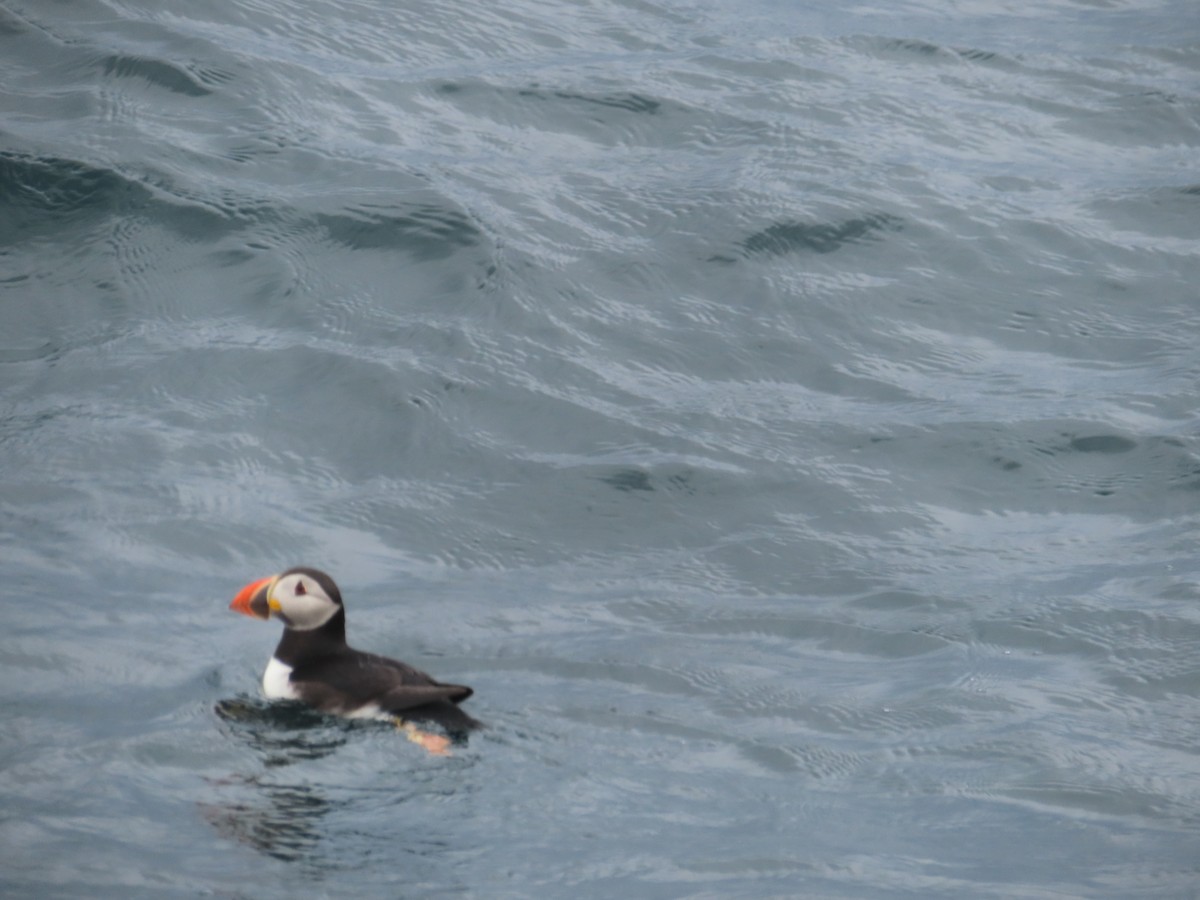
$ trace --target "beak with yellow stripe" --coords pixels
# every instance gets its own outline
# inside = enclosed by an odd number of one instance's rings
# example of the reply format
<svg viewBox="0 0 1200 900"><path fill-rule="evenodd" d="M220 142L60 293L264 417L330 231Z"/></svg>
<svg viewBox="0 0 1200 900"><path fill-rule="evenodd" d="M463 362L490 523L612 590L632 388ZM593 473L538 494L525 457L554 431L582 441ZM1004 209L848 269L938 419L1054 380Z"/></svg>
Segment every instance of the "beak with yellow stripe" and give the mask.
<svg viewBox="0 0 1200 900"><path fill-rule="evenodd" d="M230 609L248 616L265 620L270 618L271 611L279 612L279 605L277 601L273 605L270 596L270 591L279 576L270 576L252 582L244 586L237 594L230 604Z"/></svg>

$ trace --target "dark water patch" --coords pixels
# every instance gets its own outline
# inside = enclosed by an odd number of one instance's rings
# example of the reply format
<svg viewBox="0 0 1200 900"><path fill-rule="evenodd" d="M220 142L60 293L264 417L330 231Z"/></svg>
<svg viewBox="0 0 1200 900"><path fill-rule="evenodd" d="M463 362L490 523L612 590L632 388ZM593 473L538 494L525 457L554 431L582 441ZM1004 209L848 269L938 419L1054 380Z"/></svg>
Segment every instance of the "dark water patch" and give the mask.
<svg viewBox="0 0 1200 900"><path fill-rule="evenodd" d="M60 233L64 228L84 228L91 220L103 220L117 214L128 214L146 206L151 196L147 188L111 169L99 168L68 159L0 152L0 206L5 210L0 220L0 246L15 245L34 236Z"/></svg>
<svg viewBox="0 0 1200 900"><path fill-rule="evenodd" d="M0 8L0 38L13 37L26 34L30 29L29 25L15 14L5 8Z"/></svg>
<svg viewBox="0 0 1200 900"><path fill-rule="evenodd" d="M278 157L282 152L283 148L276 144L268 142L261 142L257 143L239 143L228 148L224 153L225 158L235 163L244 164L259 162L269 157Z"/></svg>
<svg viewBox="0 0 1200 900"><path fill-rule="evenodd" d="M591 95L577 92L557 91L546 91L535 88L519 90L517 96L545 100L554 98L626 111L636 113L654 115L662 109L662 102L652 98L633 93L618 93L603 95Z"/></svg>
<svg viewBox="0 0 1200 900"><path fill-rule="evenodd" d="M935 44L923 41L911 39L893 39L883 41L881 45L885 50L897 51L925 57L932 57L945 53L944 49Z"/></svg>
<svg viewBox="0 0 1200 900"><path fill-rule="evenodd" d="M102 70L105 76L120 78L136 78L173 93L194 97L202 97L210 95L212 91L190 72L175 64L149 58L125 55L111 55L101 61Z"/></svg>
<svg viewBox="0 0 1200 900"><path fill-rule="evenodd" d="M789 221L776 222L738 242L741 257L779 256L797 252L831 253L851 244L875 239L880 232L898 230L902 222L901 218L885 213L879 213L832 223ZM712 256L709 261L730 262L728 257Z"/></svg>
<svg viewBox="0 0 1200 900"><path fill-rule="evenodd" d="M637 469L623 469L608 475L601 476L599 480L621 491L654 491L649 474L643 470Z"/></svg>
<svg viewBox="0 0 1200 900"><path fill-rule="evenodd" d="M1069 445L1070 449L1081 452L1114 454L1130 452L1138 446L1136 442L1123 436L1110 434L1108 435L1097 435L1071 438Z"/></svg>
<svg viewBox="0 0 1200 900"><path fill-rule="evenodd" d="M992 51L987 51L979 49L961 49L956 51L960 57L972 62L980 62L987 63L1002 59L1001 55Z"/></svg>
<svg viewBox="0 0 1200 900"><path fill-rule="evenodd" d="M1105 499L1121 492L1133 491L1136 495L1130 500L1140 506L1148 494L1164 493L1164 500L1175 485L1190 484L1195 473L1194 459L1182 443L1172 437L1150 436L1138 440L1116 433L1084 434L1063 433L1057 441L1051 440L1037 443L1036 451L1051 458L1049 469L1058 489L1070 492L1088 492ZM1077 463L1071 459L1071 455L1077 455Z"/></svg>
<svg viewBox="0 0 1200 900"><path fill-rule="evenodd" d="M340 214L316 214L315 221L336 242L352 250L395 250L423 260L442 259L461 249L479 244L483 234L469 216L457 210L431 204L418 204L401 212L368 207L349 208Z"/></svg>
<svg viewBox="0 0 1200 900"><path fill-rule="evenodd" d="M0 224L0 245L17 243L33 235L53 235L68 227L84 228L97 223L118 222L113 238L120 252L125 243L122 228L142 236L146 226L161 225L187 239L212 242L236 230L253 230L255 237L245 245L260 250L273 250L273 235L289 240L317 226L333 240L350 249L392 249L423 260L436 260L481 242L484 233L467 214L432 201L397 208L371 205L351 206L339 213L313 213L226 191L211 193L178 184L162 173L150 172L136 178L108 169L69 159L0 152L0 202L7 212ZM130 225L134 216L145 220L140 226Z"/></svg>
<svg viewBox="0 0 1200 900"><path fill-rule="evenodd" d="M652 472L642 468L626 467L598 476L598 480L622 492L640 491L649 492L660 490L672 493L680 493L691 495L696 494L695 477L696 473L687 469L672 471Z"/></svg>
<svg viewBox="0 0 1200 900"><path fill-rule="evenodd" d="M199 66L192 70L188 70L189 74L203 85L214 89L236 81L238 76L231 70L209 66Z"/></svg>
<svg viewBox="0 0 1200 900"><path fill-rule="evenodd" d="M65 234L83 235L90 229L115 222L122 228L129 228L134 220L159 224L186 238L214 240L240 225L236 218L251 221L262 218L264 207L243 199L230 204L229 212L162 175L151 171L134 177L121 172L66 158L0 152L0 204L6 211L0 219L0 246L15 246L31 238L45 240L56 239ZM112 239L119 245L122 239L118 228Z"/></svg>

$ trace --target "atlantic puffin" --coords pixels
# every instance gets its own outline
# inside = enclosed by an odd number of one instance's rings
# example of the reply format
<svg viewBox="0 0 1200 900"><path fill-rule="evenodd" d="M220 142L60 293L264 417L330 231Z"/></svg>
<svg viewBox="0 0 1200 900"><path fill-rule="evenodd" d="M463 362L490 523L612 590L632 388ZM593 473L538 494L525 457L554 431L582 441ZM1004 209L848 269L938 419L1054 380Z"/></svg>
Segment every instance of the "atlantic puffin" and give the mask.
<svg viewBox="0 0 1200 900"><path fill-rule="evenodd" d="M345 613L340 591L330 575L313 568L300 566L246 584L229 604L232 610L259 619L279 618L285 630L265 671L261 685L267 698L299 700L321 711L351 718L374 718L392 721L414 742L437 754L448 753L449 739L417 728L416 722L435 722L452 735L459 735L482 725L457 706L473 694L472 687L442 683L404 662L352 649L347 643Z"/></svg>

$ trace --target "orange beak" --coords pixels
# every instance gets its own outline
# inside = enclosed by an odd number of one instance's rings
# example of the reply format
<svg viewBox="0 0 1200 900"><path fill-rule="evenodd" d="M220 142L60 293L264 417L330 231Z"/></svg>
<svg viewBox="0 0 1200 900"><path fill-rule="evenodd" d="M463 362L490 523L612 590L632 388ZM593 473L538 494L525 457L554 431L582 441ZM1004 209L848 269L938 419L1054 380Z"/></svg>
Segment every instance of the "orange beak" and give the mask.
<svg viewBox="0 0 1200 900"><path fill-rule="evenodd" d="M245 615L261 619L268 619L270 615L267 596L271 584L275 581L275 576L270 576L252 582L244 586L238 593L230 604L230 609Z"/></svg>

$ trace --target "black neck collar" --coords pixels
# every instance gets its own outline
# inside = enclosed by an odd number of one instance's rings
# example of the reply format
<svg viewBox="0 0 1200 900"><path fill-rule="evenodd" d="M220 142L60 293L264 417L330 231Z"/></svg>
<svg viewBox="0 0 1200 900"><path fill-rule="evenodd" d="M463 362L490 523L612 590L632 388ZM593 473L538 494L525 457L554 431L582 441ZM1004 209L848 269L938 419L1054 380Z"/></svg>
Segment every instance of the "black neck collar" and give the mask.
<svg viewBox="0 0 1200 900"><path fill-rule="evenodd" d="M339 652L346 649L344 608L339 607L332 617L325 623L317 628L309 630L294 630L286 627L274 654L275 658L294 668L297 664L307 660Z"/></svg>

